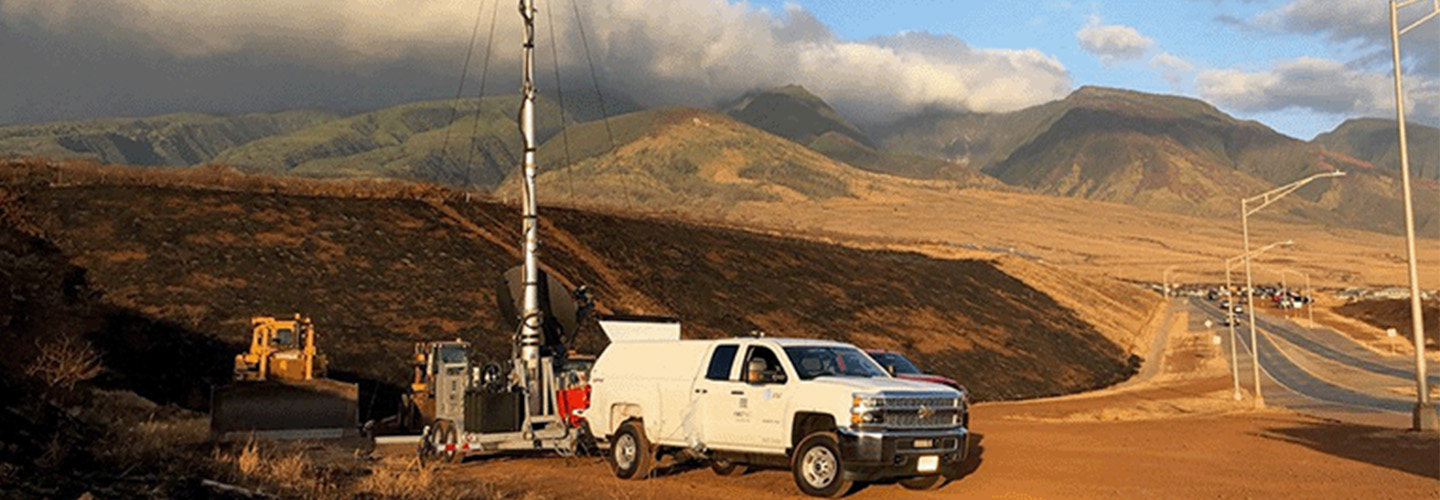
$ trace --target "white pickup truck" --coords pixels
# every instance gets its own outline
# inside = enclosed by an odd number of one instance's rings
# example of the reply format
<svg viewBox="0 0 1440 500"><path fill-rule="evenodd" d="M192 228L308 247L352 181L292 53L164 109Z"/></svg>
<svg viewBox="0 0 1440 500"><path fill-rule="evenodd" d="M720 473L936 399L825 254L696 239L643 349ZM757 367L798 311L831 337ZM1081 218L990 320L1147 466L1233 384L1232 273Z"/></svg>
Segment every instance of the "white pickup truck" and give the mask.
<svg viewBox="0 0 1440 500"><path fill-rule="evenodd" d="M892 479L911 489L932 489L963 462L968 450L967 395L945 386L894 378L864 352L848 344L823 340L767 338L736 338L717 340L678 340L678 322L672 339L615 341L599 356L591 373L591 405L583 414L602 449L607 449L617 477L644 479L661 453L708 459L718 474L738 474L748 465L789 467L800 490L813 496L837 496L846 493L853 483Z"/></svg>

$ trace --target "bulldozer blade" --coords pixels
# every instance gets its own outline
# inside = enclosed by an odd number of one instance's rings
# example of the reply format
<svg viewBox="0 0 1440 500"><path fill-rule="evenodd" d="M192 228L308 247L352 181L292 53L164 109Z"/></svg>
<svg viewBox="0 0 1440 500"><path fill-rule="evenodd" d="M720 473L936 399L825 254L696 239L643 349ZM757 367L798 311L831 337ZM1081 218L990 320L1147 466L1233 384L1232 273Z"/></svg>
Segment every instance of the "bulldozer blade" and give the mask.
<svg viewBox="0 0 1440 500"><path fill-rule="evenodd" d="M215 440L232 440L252 437L266 439L335 439L358 435L358 386L326 379L297 382L263 381L259 382L238 382L212 389L211 434Z"/></svg>

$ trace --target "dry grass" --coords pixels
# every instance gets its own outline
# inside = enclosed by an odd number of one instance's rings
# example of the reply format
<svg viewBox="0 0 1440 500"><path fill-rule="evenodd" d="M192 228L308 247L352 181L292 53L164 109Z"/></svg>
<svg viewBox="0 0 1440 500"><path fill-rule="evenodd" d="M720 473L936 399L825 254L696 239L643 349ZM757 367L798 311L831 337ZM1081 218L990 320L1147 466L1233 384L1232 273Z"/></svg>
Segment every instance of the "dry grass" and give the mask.
<svg viewBox="0 0 1440 500"><path fill-rule="evenodd" d="M222 478L248 489L279 495L283 498L330 500L362 498L406 500L440 500L497 499L506 497L488 484L461 483L434 464L423 464L413 457L389 457L373 459L356 450L349 450L335 445L311 443L280 443L251 440L232 452L216 451L213 460L222 467Z"/></svg>

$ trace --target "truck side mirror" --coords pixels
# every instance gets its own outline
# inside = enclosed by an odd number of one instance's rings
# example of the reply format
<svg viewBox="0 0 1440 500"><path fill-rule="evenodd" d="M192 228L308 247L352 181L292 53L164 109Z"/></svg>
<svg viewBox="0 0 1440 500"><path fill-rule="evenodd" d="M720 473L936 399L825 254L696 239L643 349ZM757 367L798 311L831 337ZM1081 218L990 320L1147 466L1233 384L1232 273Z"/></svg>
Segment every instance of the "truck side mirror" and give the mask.
<svg viewBox="0 0 1440 500"><path fill-rule="evenodd" d="M777 370L772 372L768 372L764 382L769 383L783 384L787 381L786 375L783 371Z"/></svg>
<svg viewBox="0 0 1440 500"><path fill-rule="evenodd" d="M897 373L895 365L885 365L886 370L890 376L894 377Z"/></svg>

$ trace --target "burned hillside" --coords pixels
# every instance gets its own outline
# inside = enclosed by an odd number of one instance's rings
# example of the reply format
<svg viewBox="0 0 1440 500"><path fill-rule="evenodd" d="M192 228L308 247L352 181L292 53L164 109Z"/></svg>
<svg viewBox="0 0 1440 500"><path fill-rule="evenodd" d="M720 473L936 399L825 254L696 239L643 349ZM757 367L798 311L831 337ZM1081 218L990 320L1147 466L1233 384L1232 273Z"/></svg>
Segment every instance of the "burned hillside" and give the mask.
<svg viewBox="0 0 1440 500"><path fill-rule="evenodd" d="M59 186L33 182L10 184L5 219L54 245L85 272L106 303L173 326L199 345L240 347L247 336L250 315L299 312L313 317L335 372L343 377L401 385L408 381L405 360L415 340L461 337L476 343L490 357L508 357L511 333L494 305L500 273L517 263L518 215L512 206L458 197L351 197L223 188L104 182ZM593 286L601 312L675 315L683 320L687 337L715 337L763 330L775 335L831 338L906 351L936 372L961 380L981 399L1012 399L1073 392L1113 383L1132 373L1137 360L1056 301L983 260L944 260L903 252L866 250L734 230L553 208L542 209L543 261L571 283ZM192 380L223 380L231 367L212 351L170 369ZM596 351L605 342L593 325L582 334L582 350ZM175 393L167 399L194 407L195 395ZM371 396L361 411L390 405Z"/></svg>

